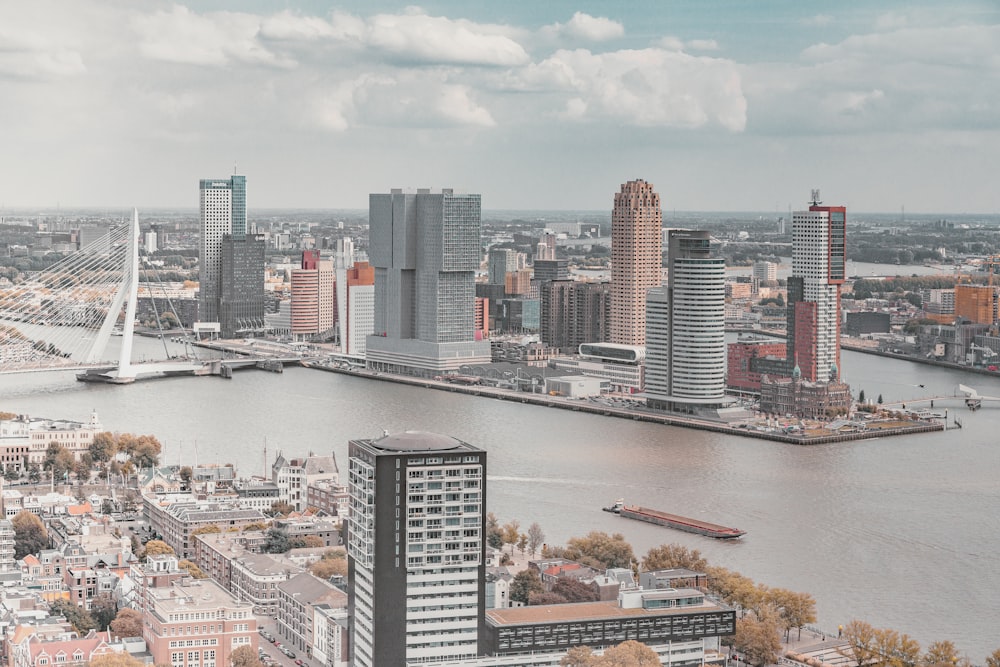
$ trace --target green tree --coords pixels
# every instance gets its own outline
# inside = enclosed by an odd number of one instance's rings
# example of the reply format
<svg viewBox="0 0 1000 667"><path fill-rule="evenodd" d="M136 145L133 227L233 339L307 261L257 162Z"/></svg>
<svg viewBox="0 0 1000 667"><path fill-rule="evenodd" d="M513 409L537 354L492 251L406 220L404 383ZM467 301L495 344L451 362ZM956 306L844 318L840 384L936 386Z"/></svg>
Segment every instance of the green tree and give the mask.
<svg viewBox="0 0 1000 667"><path fill-rule="evenodd" d="M668 543L650 549L642 561L642 570L647 571L676 568L683 568L698 572L705 572L708 567L708 562L697 549L689 549L681 544Z"/></svg>
<svg viewBox="0 0 1000 667"><path fill-rule="evenodd" d="M73 453L68 450L57 442L54 441L49 443L45 458L43 461L43 469L51 471L54 480L59 480L68 477L68 474L74 470L76 462Z"/></svg>
<svg viewBox="0 0 1000 667"><path fill-rule="evenodd" d="M41 476L40 466L36 463L29 464L28 475L28 479L31 484L35 484L39 483Z"/></svg>
<svg viewBox="0 0 1000 667"><path fill-rule="evenodd" d="M527 604L532 593L539 593L544 592L544 587L537 571L531 568L528 568L517 573L512 581L510 585L510 600L517 601Z"/></svg>
<svg viewBox="0 0 1000 667"><path fill-rule="evenodd" d="M182 466L178 473L185 488L189 488L193 477L193 470L191 466Z"/></svg>
<svg viewBox="0 0 1000 667"><path fill-rule="evenodd" d="M91 614L98 630L101 631L107 630L111 622L115 619L117 612L117 605L112 597L109 593L101 593L92 600L91 605Z"/></svg>
<svg viewBox="0 0 1000 667"><path fill-rule="evenodd" d="M598 593L593 586L587 584L572 578L564 577L558 579L552 587L552 592L562 597L569 603L594 601L598 600Z"/></svg>
<svg viewBox="0 0 1000 667"><path fill-rule="evenodd" d="M267 553L285 553L292 548L288 532L271 526L265 533L265 541L262 550Z"/></svg>
<svg viewBox="0 0 1000 667"><path fill-rule="evenodd" d="M883 398L882 394L879 394L877 400L878 405L882 405L883 403Z"/></svg>
<svg viewBox="0 0 1000 667"><path fill-rule="evenodd" d="M71 624L80 635L84 635L96 626L95 620L89 612L82 608L65 599L58 599L50 602L50 610L53 615L61 615Z"/></svg>
<svg viewBox="0 0 1000 667"><path fill-rule="evenodd" d="M865 392L862 388L859 393L858 398L858 402L863 404L865 401L866 395L865 397Z"/></svg>
<svg viewBox="0 0 1000 667"><path fill-rule="evenodd" d="M15 558L20 559L29 554L36 554L43 549L48 547L48 536L44 525L38 516L27 510L21 510L12 520L15 536Z"/></svg>
<svg viewBox="0 0 1000 667"><path fill-rule="evenodd" d="M123 608L117 614L110 624L110 628L114 635L121 637L138 637L142 635L142 616L141 612L128 608Z"/></svg>
<svg viewBox="0 0 1000 667"><path fill-rule="evenodd" d="M587 536L570 539L564 552L564 557L598 569L617 568L632 568L636 561L631 545L625 541L624 536L618 532L612 535L598 531L592 531Z"/></svg>

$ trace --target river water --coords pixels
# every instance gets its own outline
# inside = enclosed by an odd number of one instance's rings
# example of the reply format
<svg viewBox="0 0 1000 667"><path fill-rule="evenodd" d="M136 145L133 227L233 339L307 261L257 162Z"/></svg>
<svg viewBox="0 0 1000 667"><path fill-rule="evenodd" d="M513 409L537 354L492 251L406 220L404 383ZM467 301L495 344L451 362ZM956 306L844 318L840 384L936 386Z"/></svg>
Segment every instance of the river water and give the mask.
<svg viewBox="0 0 1000 667"><path fill-rule="evenodd" d="M760 582L813 593L817 601L820 627L833 630L855 617L911 634L923 644L950 639L977 664L1000 645L1000 442L1000 403L969 413L958 399L937 399L935 410L948 409L965 427L940 433L804 447L473 397L294 367L281 374L241 370L231 381L213 377L174 378L120 386L81 384L67 372L0 376L0 410L84 421L95 408L107 429L155 435L165 444L164 462L234 462L242 475L263 473L265 440L270 459L279 448L288 456L332 450L344 470L348 440L412 428L454 435L489 451L488 506L503 522L517 518L523 528L538 521L552 544L594 530L624 533L640 557L650 547L672 540L700 550L714 563L738 570ZM975 387L984 395L1000 396L1000 380L844 351L843 374L855 389L893 401L953 395L958 382ZM627 520L599 510L617 498L744 529L748 534L739 542L723 542ZM137 355L162 353L159 341L137 339Z"/></svg>

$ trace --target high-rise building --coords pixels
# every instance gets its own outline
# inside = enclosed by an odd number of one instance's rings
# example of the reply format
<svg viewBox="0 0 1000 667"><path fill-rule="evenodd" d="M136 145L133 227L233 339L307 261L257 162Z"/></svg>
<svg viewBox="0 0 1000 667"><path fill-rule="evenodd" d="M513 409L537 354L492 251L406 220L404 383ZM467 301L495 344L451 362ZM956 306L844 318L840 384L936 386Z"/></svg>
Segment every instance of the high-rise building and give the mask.
<svg viewBox="0 0 1000 667"><path fill-rule="evenodd" d="M518 253L514 250L507 248L491 248L488 253L488 273L487 278L489 284L494 284L505 285L507 274L518 270Z"/></svg>
<svg viewBox="0 0 1000 667"><path fill-rule="evenodd" d="M349 445L349 489L351 506L348 524L349 609L352 662L356 667L371 667L474 656L485 652L485 535L486 451L447 436L423 432L403 432L371 440L352 440Z"/></svg>
<svg viewBox="0 0 1000 667"><path fill-rule="evenodd" d="M651 184L641 180L626 182L615 196L612 217L612 260L610 342L629 345L645 345L646 309L646 294L648 290L661 285L662 247L661 235L662 217L660 198Z"/></svg>
<svg viewBox="0 0 1000 667"><path fill-rule="evenodd" d="M221 245L221 267L218 306L218 319L222 338L230 338L263 330L265 311L264 274L264 259L265 243L262 236L254 235L235 236L227 234L223 237Z"/></svg>
<svg viewBox="0 0 1000 667"><path fill-rule="evenodd" d="M228 179L201 179L200 184L200 226L201 236L199 244L199 320L203 322L219 322L222 285L222 244L224 236L228 235L238 239L246 235L246 178L241 175L234 175Z"/></svg>
<svg viewBox="0 0 1000 667"><path fill-rule="evenodd" d="M345 318L340 322L341 350L347 354L362 356L366 354L367 339L374 332L375 287L375 272L368 262L359 261L344 272L346 284L344 307Z"/></svg>
<svg viewBox="0 0 1000 667"><path fill-rule="evenodd" d="M788 331L789 362L800 368L802 379L813 381L826 381L837 377L840 366L840 304L841 288L846 276L846 207L821 206L818 190L813 190L813 204L805 211L794 212L792 218L793 251L792 264L792 276L788 282L788 302L791 324Z"/></svg>
<svg viewBox="0 0 1000 667"><path fill-rule="evenodd" d="M975 324L983 324L992 325L996 320L996 291L992 286L983 285L960 284L955 286L953 301L954 305L953 312L955 316L966 319Z"/></svg>
<svg viewBox="0 0 1000 667"><path fill-rule="evenodd" d="M552 231L546 230L541 233L539 242L536 247L535 261L542 260L555 260L557 256L556 253L556 236Z"/></svg>
<svg viewBox="0 0 1000 667"><path fill-rule="evenodd" d="M645 387L648 407L690 413L702 408L718 408L725 402L726 360L725 325L725 260L711 256L709 232L675 230L670 232L668 258L669 280L668 286L649 290L646 304L646 366Z"/></svg>
<svg viewBox="0 0 1000 667"><path fill-rule="evenodd" d="M474 318L475 274L480 265L481 200L479 194L455 194L450 188L435 192L425 189L405 193L400 189L393 189L390 194L370 194L370 258L375 270L375 301L374 334L367 339L366 359L370 369L431 376L459 369L462 365L488 363L490 359L490 344L476 335Z"/></svg>
<svg viewBox="0 0 1000 667"><path fill-rule="evenodd" d="M777 280L777 264L773 262L763 261L758 261L754 263L752 270L752 277L761 282Z"/></svg>
<svg viewBox="0 0 1000 667"><path fill-rule="evenodd" d="M567 259L536 259L533 264L533 274L532 279L539 284L554 280L564 280L570 278Z"/></svg>
<svg viewBox="0 0 1000 667"><path fill-rule="evenodd" d="M607 339L611 308L611 285L606 282L596 283L582 282L565 279L546 282L540 286L540 337L548 346L574 354L581 344L602 342Z"/></svg>
<svg viewBox="0 0 1000 667"><path fill-rule="evenodd" d="M333 328L336 314L334 307L334 270L332 260L322 260L318 250L305 250L302 254L301 267L291 271L291 334L297 340L303 340L326 333Z"/></svg>

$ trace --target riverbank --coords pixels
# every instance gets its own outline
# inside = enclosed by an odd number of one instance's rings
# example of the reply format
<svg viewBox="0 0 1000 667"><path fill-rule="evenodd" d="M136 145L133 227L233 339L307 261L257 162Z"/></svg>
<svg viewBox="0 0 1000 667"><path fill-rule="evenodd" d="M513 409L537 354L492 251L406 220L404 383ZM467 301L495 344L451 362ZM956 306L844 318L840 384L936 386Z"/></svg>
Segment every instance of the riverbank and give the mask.
<svg viewBox="0 0 1000 667"><path fill-rule="evenodd" d="M939 431L946 429L943 422L907 422L902 420L870 425L864 430L845 432L821 432L825 429L810 429L794 433L787 433L774 430L761 430L745 425L734 425L686 416L604 405L560 397L501 389L477 385L458 385L430 379L390 374L358 368L349 368L313 361L303 361L302 366L347 375L426 388L574 411L681 427L798 445L815 445Z"/></svg>

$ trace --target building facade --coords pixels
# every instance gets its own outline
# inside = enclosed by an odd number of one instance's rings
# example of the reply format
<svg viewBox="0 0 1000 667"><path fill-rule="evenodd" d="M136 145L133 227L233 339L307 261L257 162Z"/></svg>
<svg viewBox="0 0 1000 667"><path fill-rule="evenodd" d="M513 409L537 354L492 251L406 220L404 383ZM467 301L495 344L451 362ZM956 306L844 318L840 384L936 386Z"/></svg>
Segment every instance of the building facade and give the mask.
<svg viewBox="0 0 1000 667"><path fill-rule="evenodd" d="M653 185L642 180L626 182L615 195L612 216L612 242L611 317L609 342L630 345L645 345L645 313L647 291L661 284L662 250L661 230L662 220L660 197L653 189Z"/></svg>
<svg viewBox="0 0 1000 667"><path fill-rule="evenodd" d="M727 345L727 387L732 390L742 392L759 393L761 389L761 374L753 368L755 359L769 357L779 359L784 359L786 348L786 342L764 337L756 338L742 338Z"/></svg>
<svg viewBox="0 0 1000 667"><path fill-rule="evenodd" d="M370 369L421 375L431 375L457 370L461 365L488 363L490 358L489 342L476 335L474 319L475 274L480 265L481 200L478 194L456 194L449 188L434 193L425 188L409 194L395 188L388 194L370 194L370 258L375 270L374 301L374 332L367 340L366 359Z"/></svg>
<svg viewBox="0 0 1000 667"><path fill-rule="evenodd" d="M711 257L709 232L702 231L671 230L668 250L669 285L648 291L646 310L646 385L647 405L655 409L690 412L700 408L720 407L725 401L726 363L725 322L725 259Z"/></svg>
<svg viewBox="0 0 1000 667"><path fill-rule="evenodd" d="M219 322L222 285L222 251L223 237L229 235L241 239L246 233L246 178L241 175L234 175L227 179L201 179L199 213L201 237L199 243L199 320L203 322Z"/></svg>
<svg viewBox="0 0 1000 667"><path fill-rule="evenodd" d="M230 338L262 331L265 326L264 256L265 244L262 237L257 235L224 235L222 242L222 262L218 317L222 338Z"/></svg>
<svg viewBox="0 0 1000 667"><path fill-rule="evenodd" d="M579 282L567 279L547 282L540 286L540 337L546 345L567 352L575 352L581 344L608 341L611 314L611 284L606 282L600 283Z"/></svg>
<svg viewBox="0 0 1000 667"><path fill-rule="evenodd" d="M345 354L362 356L366 354L367 339L374 331L375 295L375 271L368 262L356 262L351 268L345 271L346 288L345 319L341 324L341 348Z"/></svg>
<svg viewBox="0 0 1000 667"><path fill-rule="evenodd" d="M332 260L323 260L317 250L307 250L302 253L301 267L291 271L291 333L295 340L306 340L324 333L333 328L336 316L334 304L334 269Z"/></svg>
<svg viewBox="0 0 1000 667"><path fill-rule="evenodd" d="M992 325L996 320L996 292L992 286L961 284L954 287L954 315L965 319L974 324L983 324Z"/></svg>
<svg viewBox="0 0 1000 667"><path fill-rule="evenodd" d="M485 635L485 528L486 452L469 444L447 436L421 432L404 432L370 440L353 440L349 444L351 512L348 524L349 602L352 662L357 667L405 664L409 661L457 659L481 654Z"/></svg>

